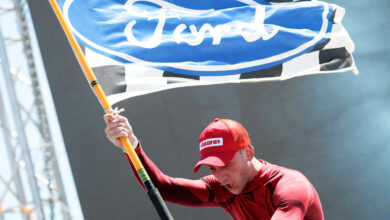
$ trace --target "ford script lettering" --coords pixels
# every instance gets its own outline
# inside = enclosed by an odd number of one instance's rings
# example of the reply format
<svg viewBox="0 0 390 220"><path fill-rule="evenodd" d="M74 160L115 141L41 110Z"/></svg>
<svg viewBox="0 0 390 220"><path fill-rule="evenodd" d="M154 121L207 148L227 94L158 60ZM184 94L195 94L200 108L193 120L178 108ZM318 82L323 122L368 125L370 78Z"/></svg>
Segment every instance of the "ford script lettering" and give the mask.
<svg viewBox="0 0 390 220"><path fill-rule="evenodd" d="M186 24L179 24L174 30L172 34L174 41L178 44L184 42L192 46L198 46L203 42L206 32L209 32L212 38L212 45L220 45L222 36L227 36L233 34L241 35L247 42L252 42L262 38L264 40L268 40L275 36L278 31L278 27L273 27L271 31L267 32L264 27L265 11L265 5L259 5L255 7L255 15L253 23L235 22L218 25L214 27L208 23L203 24L198 31L195 25L191 24L189 27L191 33L183 36L183 31L188 28ZM158 19L158 23L153 35L149 40L143 42L136 39L133 34L133 28L136 23L134 19L125 27L125 33L126 37L131 44L146 48L154 48L160 45L162 41L164 24L165 24L167 14L167 10L161 4L162 8L159 11L157 18L152 17L148 17L147 20ZM133 3L137 1L132 0L125 5L133 5L128 3ZM127 7L127 8L131 14L134 10L131 8ZM177 14L179 12L172 12ZM179 16L178 19L180 21Z"/></svg>
<svg viewBox="0 0 390 220"><path fill-rule="evenodd" d="M218 76L238 74L268 68L290 60L311 50L317 45L329 39L329 34L332 30L332 15L335 9L333 5L318 1L307 1L272 5L265 2L261 4L255 1L247 0L224 0L224 4L217 4L220 0L184 0L180 1L166 0L61 0L61 5L65 18L70 25L73 32L80 42L91 49L122 63L136 63L176 73L199 76Z"/></svg>

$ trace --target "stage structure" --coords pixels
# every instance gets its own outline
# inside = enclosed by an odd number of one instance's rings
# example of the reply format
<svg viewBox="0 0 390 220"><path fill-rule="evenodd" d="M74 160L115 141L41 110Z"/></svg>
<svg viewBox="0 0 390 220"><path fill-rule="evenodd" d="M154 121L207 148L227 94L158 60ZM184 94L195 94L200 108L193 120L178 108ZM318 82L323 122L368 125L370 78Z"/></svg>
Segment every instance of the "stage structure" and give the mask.
<svg viewBox="0 0 390 220"><path fill-rule="evenodd" d="M32 29L29 25L30 15L26 1L20 0L2 0L0 7L0 57L1 61L0 80L0 159L0 220L15 219L37 220L48 219L72 219L64 191L59 168L49 127L47 114L41 91L31 40Z"/></svg>

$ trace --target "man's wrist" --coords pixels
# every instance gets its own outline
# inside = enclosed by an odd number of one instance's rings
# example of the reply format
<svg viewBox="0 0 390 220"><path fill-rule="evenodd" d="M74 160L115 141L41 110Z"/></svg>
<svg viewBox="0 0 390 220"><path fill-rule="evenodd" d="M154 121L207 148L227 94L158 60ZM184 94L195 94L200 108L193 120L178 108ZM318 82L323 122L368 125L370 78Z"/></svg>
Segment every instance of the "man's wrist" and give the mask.
<svg viewBox="0 0 390 220"><path fill-rule="evenodd" d="M139 144L139 142L137 138L135 138L134 142L132 144L133 149L136 150L138 148Z"/></svg>
<svg viewBox="0 0 390 220"><path fill-rule="evenodd" d="M137 138L136 137L132 139L134 139L134 140L131 144L134 150L136 150L138 148L139 144L139 142ZM127 154L127 152L125 148L124 147L122 148L123 152ZM130 142L130 139L129 140Z"/></svg>

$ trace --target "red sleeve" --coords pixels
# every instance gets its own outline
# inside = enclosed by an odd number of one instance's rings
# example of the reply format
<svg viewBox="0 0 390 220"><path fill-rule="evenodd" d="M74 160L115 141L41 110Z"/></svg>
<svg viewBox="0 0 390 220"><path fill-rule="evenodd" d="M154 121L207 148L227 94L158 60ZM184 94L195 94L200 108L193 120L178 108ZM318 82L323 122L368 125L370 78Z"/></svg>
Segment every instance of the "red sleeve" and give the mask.
<svg viewBox="0 0 390 220"><path fill-rule="evenodd" d="M155 186L159 191L164 200L170 202L178 204L183 205L194 207L207 207L216 206L215 202L212 199L211 192L207 183L201 179L197 180L193 180L181 178L174 178L167 175L161 172L157 166L148 158L140 145L136 150L136 152L140 159L146 171L150 177L152 181ZM145 188L135 169L130 160L129 156L125 154L129 162L134 175L141 186L145 189Z"/></svg>
<svg viewBox="0 0 390 220"><path fill-rule="evenodd" d="M291 171L291 173L284 175L275 187L275 192L273 196L273 200L276 208L275 212L272 217L272 220L283 220L287 219L292 220L303 220L308 210L312 203L314 194L314 188L304 175L299 172L295 171Z"/></svg>

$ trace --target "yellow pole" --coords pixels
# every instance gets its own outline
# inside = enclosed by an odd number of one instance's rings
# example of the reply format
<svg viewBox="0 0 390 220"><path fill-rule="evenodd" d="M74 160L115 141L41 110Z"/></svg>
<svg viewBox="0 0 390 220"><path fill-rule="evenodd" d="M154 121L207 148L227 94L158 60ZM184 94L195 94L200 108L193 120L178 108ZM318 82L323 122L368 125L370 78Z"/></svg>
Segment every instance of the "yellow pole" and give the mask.
<svg viewBox="0 0 390 220"><path fill-rule="evenodd" d="M50 3L65 33L78 60L82 68L84 73L90 84L95 94L100 102L106 113L114 113L111 106L108 102L104 93L93 72L89 66L82 52L80 47L71 31L69 27L66 23L58 5L56 0L49 0ZM148 195L153 204L161 219L168 220L174 219L171 215L158 190L154 186L135 151L127 137L121 137L120 139L124 147L124 151L128 154L130 159L146 189L147 189Z"/></svg>
<svg viewBox="0 0 390 220"><path fill-rule="evenodd" d="M105 94L97 80L92 70L88 64L82 51L74 36L71 31L69 27L66 23L61 11L56 0L49 0L50 3L64 31L78 60L82 68L84 73L90 84L95 94L99 100L106 113L113 113L112 107L107 100ZM125 150L129 156L133 164L137 171L144 168L139 159L128 138L124 136L121 140Z"/></svg>

